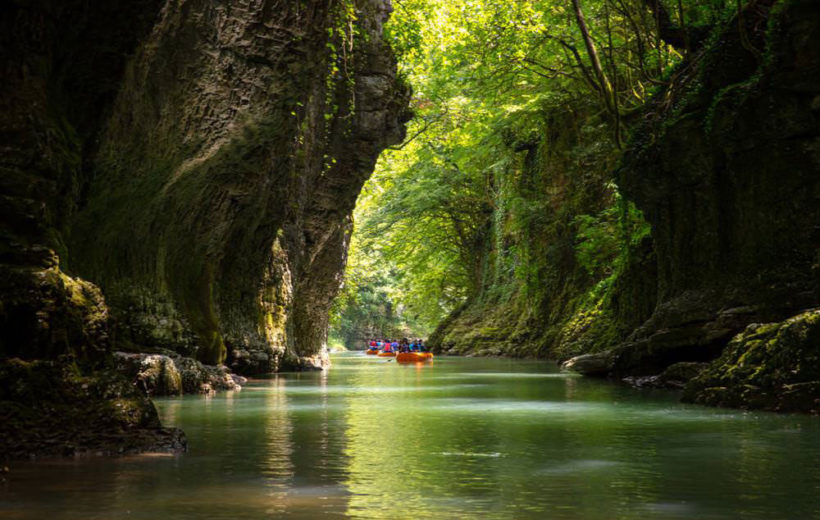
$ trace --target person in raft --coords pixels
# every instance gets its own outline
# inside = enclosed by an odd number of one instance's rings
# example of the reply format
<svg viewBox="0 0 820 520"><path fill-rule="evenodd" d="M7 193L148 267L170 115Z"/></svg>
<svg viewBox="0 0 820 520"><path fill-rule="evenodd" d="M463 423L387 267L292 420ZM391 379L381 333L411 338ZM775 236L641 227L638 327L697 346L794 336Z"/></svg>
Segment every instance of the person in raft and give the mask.
<svg viewBox="0 0 820 520"><path fill-rule="evenodd" d="M392 346L389 339L386 339L383 344L383 351L386 352L393 352L392 347Z"/></svg>
<svg viewBox="0 0 820 520"><path fill-rule="evenodd" d="M425 352L426 350L422 339L417 339L417 347L419 352Z"/></svg>
<svg viewBox="0 0 820 520"><path fill-rule="evenodd" d="M401 340L400 345L400 352L410 352L409 340L406 337Z"/></svg>
<svg viewBox="0 0 820 520"><path fill-rule="evenodd" d="M369 346L370 350L373 350L377 348L377 342L375 339L371 339L370 343L369 341Z"/></svg>
<svg viewBox="0 0 820 520"><path fill-rule="evenodd" d="M391 346L394 352L398 350L399 346L399 342L394 340L391 344Z"/></svg>

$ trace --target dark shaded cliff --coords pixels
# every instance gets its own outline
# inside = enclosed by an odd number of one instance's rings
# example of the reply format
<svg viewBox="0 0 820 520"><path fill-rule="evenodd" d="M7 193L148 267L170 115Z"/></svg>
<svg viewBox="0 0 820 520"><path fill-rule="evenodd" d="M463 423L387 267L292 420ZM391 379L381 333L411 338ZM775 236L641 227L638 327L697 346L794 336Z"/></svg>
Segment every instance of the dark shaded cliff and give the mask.
<svg viewBox="0 0 820 520"><path fill-rule="evenodd" d="M66 404L52 420L74 413L70 398L85 399L101 431L158 430L152 403L129 384L111 386L135 407L129 419L103 414L112 401L96 382L112 377L112 350L177 352L214 365L227 360L236 371L255 372L326 365L325 344L328 306L339 287L354 201L383 147L402 140L409 90L396 79L395 61L380 32L391 7L383 0L284 2L147 1L105 3L41 1L4 3L0 36L4 80L0 100L2 227L0 231L0 356L2 364L3 425L19 429L7 449L25 450L24 420L39 420L50 396L32 388L54 378L52 401Z"/></svg>
<svg viewBox="0 0 820 520"><path fill-rule="evenodd" d="M658 259L659 305L651 319L633 336L637 343L648 341L657 352L668 346L671 358L694 361L713 359L731 337L749 323L781 320L818 302L817 248L820 243L817 226L820 221L820 163L816 147L820 129L815 98L820 94L819 58L815 50L820 46L820 18L812 2L795 1L776 4L775 11L766 16L769 7L762 1L747 16L746 45L735 27L720 34L686 71L688 77L669 94L673 101L657 108L625 155L618 180L627 197L633 199L651 224ZM631 372L658 369L649 363L639 368L622 361L619 369Z"/></svg>
<svg viewBox="0 0 820 520"><path fill-rule="evenodd" d="M648 122L625 157L619 175L621 186L643 211L653 227L653 236L658 254L659 304L650 320L634 333L627 344L613 352L611 369L614 374L644 375L660 372L676 361L708 361L718 356L731 339L730 357L761 374L784 372L768 382L731 376L721 386L746 386L746 400L723 401L728 405L804 411L820 409L816 372L798 367L816 365L816 347L810 339L816 335L816 320L803 319L802 340L788 334L767 340L772 357L751 354L739 361L744 343L752 352L756 345L737 335L749 324L778 322L820 305L820 158L817 145L820 134L820 54L820 14L814 1L756 2L733 27L721 33L692 63L687 80L670 94L672 104L655 109L657 120ZM733 373L732 364L723 359L708 371ZM778 403L778 394L791 391L793 396ZM797 384L802 388L799 399L790 385ZM698 398L703 402L722 404L719 399Z"/></svg>

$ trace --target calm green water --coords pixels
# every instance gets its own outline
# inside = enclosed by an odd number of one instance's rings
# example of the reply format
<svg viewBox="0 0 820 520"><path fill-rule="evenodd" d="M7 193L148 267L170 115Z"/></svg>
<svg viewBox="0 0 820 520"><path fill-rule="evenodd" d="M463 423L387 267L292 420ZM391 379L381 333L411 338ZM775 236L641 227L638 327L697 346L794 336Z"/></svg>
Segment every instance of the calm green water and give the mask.
<svg viewBox="0 0 820 520"><path fill-rule="evenodd" d="M678 404L674 395L662 392L643 392L557 372L553 366L541 363L488 359L439 358L431 365L403 366L353 353L334 357L334 367L327 373L289 374L250 383L239 393L157 400L164 423L185 428L191 450L182 456L145 456L117 459L91 459L13 465L10 482L0 488L0 518L75 519L141 519L198 518L207 519L352 517L371 518L713 519L820 518L820 419L709 409Z"/></svg>

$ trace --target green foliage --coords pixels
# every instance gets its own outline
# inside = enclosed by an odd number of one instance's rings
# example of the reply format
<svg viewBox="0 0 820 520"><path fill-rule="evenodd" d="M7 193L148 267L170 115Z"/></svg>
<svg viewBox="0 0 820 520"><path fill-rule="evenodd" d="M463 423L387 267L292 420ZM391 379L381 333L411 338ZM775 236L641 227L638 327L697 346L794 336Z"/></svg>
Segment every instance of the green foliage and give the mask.
<svg viewBox="0 0 820 520"><path fill-rule="evenodd" d="M557 322L556 338L566 321L579 318L577 331L587 330L594 318L608 313L609 291L633 250L650 231L638 210L619 196L611 175L621 148L648 97L677 79L673 68L687 51L664 44L648 2L633 0L588 0L577 4L585 23L581 22L572 2L549 0L472 0L464 3L441 0L403 0L384 29L400 59L400 71L413 86L415 119L410 123L407 143L384 153L359 202L345 295L337 304L337 331L351 323L389 317L383 302L416 318L421 329L430 329L467 302L475 307L451 325L477 342L503 341L523 353L517 343L531 328ZM663 1L676 27L693 30L730 16L737 4L728 0ZM600 327L602 336L614 337L616 328L610 320ZM361 278L363 264L369 277Z"/></svg>
<svg viewBox="0 0 820 520"><path fill-rule="evenodd" d="M403 304L399 303L402 299L400 283L395 272L387 262L382 261L379 256L362 252L358 241L354 239L347 268L345 283L331 310L330 331L331 344L334 341L349 349L362 348L365 341L371 338L422 336L426 334L428 330L419 319L418 315L412 315Z"/></svg>
<svg viewBox="0 0 820 520"><path fill-rule="evenodd" d="M579 215L572 220L577 227L575 251L577 260L590 275L598 279L609 276L627 261L630 246L635 246L650 233L650 228L640 212L631 201L626 201L616 191L615 203L595 215Z"/></svg>

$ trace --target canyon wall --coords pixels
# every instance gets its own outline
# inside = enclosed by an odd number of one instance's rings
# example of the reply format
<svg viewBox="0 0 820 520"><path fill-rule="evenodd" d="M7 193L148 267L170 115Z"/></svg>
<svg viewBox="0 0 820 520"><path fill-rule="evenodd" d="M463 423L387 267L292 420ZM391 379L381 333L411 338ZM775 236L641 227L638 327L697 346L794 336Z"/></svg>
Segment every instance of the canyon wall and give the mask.
<svg viewBox="0 0 820 520"><path fill-rule="evenodd" d="M636 210L618 196L611 178L618 156L611 133L595 114L599 111L594 102L573 104L572 110L553 110L546 114L536 139L512 141L513 167L494 173L493 186L497 194L481 261L480 290L440 326L429 340L437 351L462 354L527 356L564 358L591 351L594 343L612 345L625 339L629 332L648 318L654 308L655 280L651 275L654 259L648 227ZM593 252L585 256L579 250L589 238ZM619 245L620 238L629 243L625 249ZM619 223L621 214L629 215Z"/></svg>
<svg viewBox="0 0 820 520"><path fill-rule="evenodd" d="M326 318L344 267L350 215L363 182L370 175L381 148L402 140L402 115L408 92L396 83L394 60L380 37L388 6L380 2L363 3L355 30L343 4L241 3L192 2L166 5L152 33L128 68L112 115L102 136L87 201L72 231L71 250L78 272L100 284L113 305L119 341L174 349L214 365L227 360L236 370L255 373L305 365L326 365Z"/></svg>
<svg viewBox="0 0 820 520"><path fill-rule="evenodd" d="M674 374L675 387L701 372L686 398L711 404L742 404L741 393L752 406L780 409L820 409L815 372L782 365L787 358L792 365L813 364L816 320L811 310L820 304L820 234L820 156L817 149L820 132L820 19L814 2L803 0L752 2L679 65L670 86L658 92L642 112L624 152L592 156L588 127L583 140L572 121L546 125L554 133L565 133L561 154L543 155L557 140L547 132L538 140L536 157L549 158L527 167L542 183L529 198L542 203L540 220L551 224L526 239L530 255L514 267L529 272L499 282L497 277L488 277L479 294L442 325L430 341L438 350L463 353L546 356L568 361L566 367L591 375L625 378L636 384L660 385ZM607 205L624 215L631 229L622 234L620 253L599 257L604 270L582 269L592 229L599 256L606 233L618 234L618 226L605 227ZM794 376L765 378L730 375L746 348L753 350L759 363L770 362L760 373L794 372ZM767 327L766 342L792 355L760 355L758 323L780 324ZM624 200L615 203L596 194L607 180L613 181ZM494 259L504 252L499 240L488 242L488 258ZM796 383L803 397L777 398ZM632 207L640 212L636 227L630 224ZM744 393L730 389L744 385L756 389ZM641 232L640 219L649 224L649 234ZM528 304L516 303L528 292Z"/></svg>
<svg viewBox="0 0 820 520"><path fill-rule="evenodd" d="M610 375L656 375L678 362L710 362L687 390L687 399L708 403L786 410L820 410L817 367L817 323L812 309L820 306L820 60L820 14L812 1L754 2L740 22L719 34L697 57L686 81L668 95L673 102L663 106L659 103L624 158L617 176L626 196L634 200L651 224L658 261L658 302L652 317L632 334L628 341L610 353ZM760 355L754 330L786 330L765 339L767 355ZM716 397L725 393L736 396L732 399Z"/></svg>
<svg viewBox="0 0 820 520"><path fill-rule="evenodd" d="M387 0L335 1L243 1L226 3L209 0L110 2L98 7L84 1L4 3L1 26L3 74L0 125L2 140L2 227L0 235L0 354L4 368L1 400L6 411L47 404L49 397L21 390L26 376L34 389L40 373L58 374L65 387L51 400L66 400L78 388L97 388L79 380L109 377L113 350L181 354L209 364L229 363L234 370L247 373L326 366L326 315L343 273L352 209L381 149L403 138L409 89L397 79L395 60L381 33L391 8ZM135 421L120 422L123 429L160 427L150 402L125 384L122 391L136 404ZM89 403L110 403L111 395L89 395Z"/></svg>

